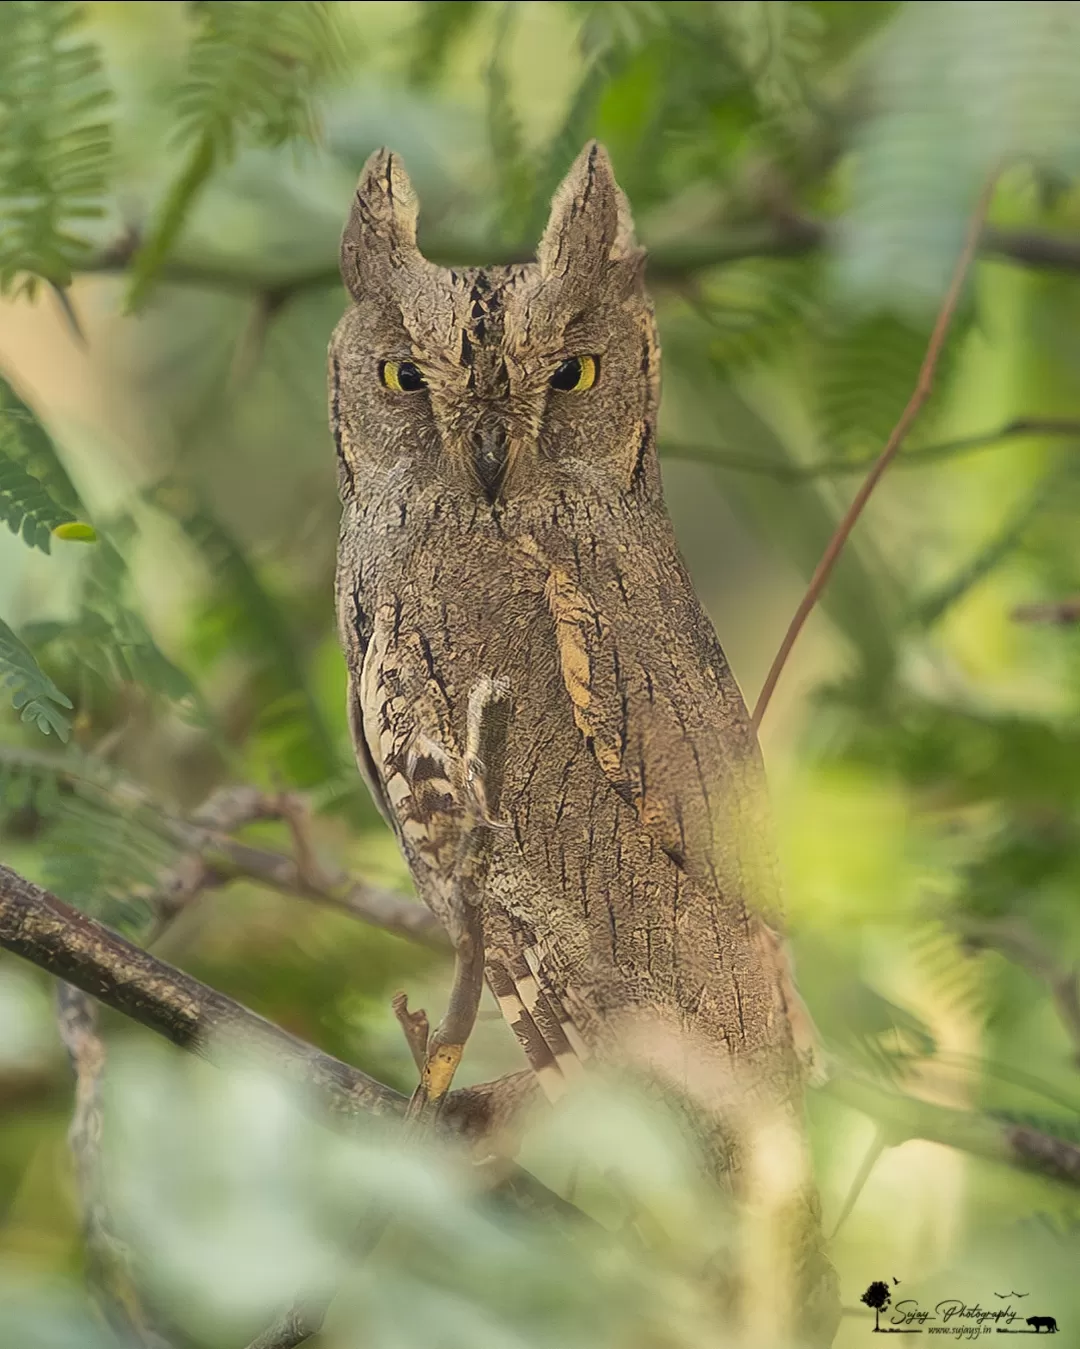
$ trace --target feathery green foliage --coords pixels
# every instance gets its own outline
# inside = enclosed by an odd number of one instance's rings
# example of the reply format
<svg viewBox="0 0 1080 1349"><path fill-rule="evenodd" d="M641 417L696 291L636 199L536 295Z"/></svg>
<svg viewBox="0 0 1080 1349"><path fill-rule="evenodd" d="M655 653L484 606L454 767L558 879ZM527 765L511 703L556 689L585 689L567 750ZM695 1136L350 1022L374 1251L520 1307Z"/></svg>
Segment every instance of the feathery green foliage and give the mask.
<svg viewBox="0 0 1080 1349"><path fill-rule="evenodd" d="M86 513L64 465L61 455L51 437L27 403L23 401L9 382L0 373L0 458L19 467L36 480L53 503L53 510L66 512L67 520Z"/></svg>
<svg viewBox="0 0 1080 1349"><path fill-rule="evenodd" d="M482 6L475 0L429 0L418 13L410 40L411 51L408 69L409 82L421 88L428 88L436 82L444 69L454 44L460 42L470 31L482 11Z"/></svg>
<svg viewBox="0 0 1080 1349"><path fill-rule="evenodd" d="M175 835L169 830L164 809L142 788L105 761L69 748L65 753L45 753L0 744L0 821L18 819L42 841L44 856L42 879L56 894L136 940L146 936L151 912L147 900L160 889L167 871L180 855Z"/></svg>
<svg viewBox="0 0 1080 1349"><path fill-rule="evenodd" d="M142 940L151 896L198 872L184 812L236 781L303 789L311 819L246 824L243 843L294 854L298 867L407 887L403 862L352 768L332 600L336 508L323 385L326 336L341 307L334 250L356 168L383 142L403 155L422 201L421 247L445 264L528 258L569 161L592 135L607 145L646 250L664 360L660 446L692 448L693 464L664 458L664 484L681 547L744 691L751 697L861 473L831 470L874 460L914 388L935 311L981 181L1008 161L929 403L854 534L784 674L765 731L798 982L839 1075L918 1113L929 1093L961 1121L953 1149L909 1147L827 1090L808 1098L824 1211L847 1308L887 1266L915 1298L947 1267L950 1293L987 1305L990 1266L1034 1290L1066 1328L1080 1315L1075 1185L1010 1171L1001 1155L1007 1122L1077 1138L1080 1029L1074 972L1080 950L1080 636L1073 471L1080 318L1080 98L1077 6L1051 3L587 0L543 5L214 3L0 6L0 263L9 292L88 270L122 275L136 304L164 274L171 285L138 326L118 320L109 278L79 284L86 348L47 335L48 314L13 309L0 343L12 379L35 389L33 410L0 378L0 515L39 548L92 527L47 426L79 426L79 480L107 513L97 546L43 559L0 531L0 602L39 619L0 635L0 680L42 730L76 727L79 748L51 751L33 726L0 717L0 857ZM597 1177L565 1174L579 1144L590 1170L619 1172L598 1230L465 1202L441 1162L427 1171L366 1136L338 1184L332 1134L292 1135L275 1099L239 1116L232 1080L123 1071L123 1040L107 1019L109 1123L125 1214L154 1268L143 1294L171 1308L178 1344L246 1344L311 1270L317 1282L359 1213L390 1197L402 1230L370 1253L351 1308L326 1324L327 1349L426 1349L433 1344L575 1349L643 1343L681 1349L739 1335L698 1312L704 1267L740 1260L742 1234L684 1178L678 1145L639 1113L570 1102L529 1128L523 1154L558 1191L590 1205ZM446 988L431 956L338 912L240 880L181 919L163 956L407 1092L416 1074L386 1003L393 983L438 1014ZM29 1250L67 1274L72 1214L47 1181L69 1117L68 1078L44 1063L45 1094L9 1108L8 1058L19 1031L6 956L0 971L0 1323L21 1343L106 1347L80 1304L10 1297ZM482 1019L467 1051L475 1081L519 1065L505 1028ZM160 194L147 231L94 224L83 207L135 222L149 190ZM763 1311L785 1296L785 1278L757 1252ZM1006 429L1033 418L1058 422L1053 440ZM115 155L108 155L105 88L117 89ZM985 454L919 453L986 435ZM1054 1209L1036 1253L1023 1219ZM326 141L302 156L293 150L325 117ZM234 864L212 850L216 891Z"/></svg>
<svg viewBox="0 0 1080 1349"><path fill-rule="evenodd" d="M1080 125L1080 8L1042 0L936 0L932 3L902 5L875 45L864 80L873 93L872 106L856 132L851 204L845 216L845 248L840 258L842 282L856 295L887 296L891 303L924 314L941 292L959 247L967 218L984 178L1008 164L1021 164L1074 180L1080 169L1080 147L1075 129Z"/></svg>
<svg viewBox="0 0 1080 1349"><path fill-rule="evenodd" d="M103 690L111 692L125 685L180 703L190 712L205 715L200 694L189 677L161 651L142 615L134 607L128 563L108 537L100 539L81 571L76 612L69 620L35 622L24 627L23 634L29 646L60 668L88 694L87 675L94 674ZM110 532L130 543L135 534L129 522L116 520Z"/></svg>
<svg viewBox="0 0 1080 1349"><path fill-rule="evenodd" d="M67 740L71 724L61 709L71 709L73 704L41 670L30 651L11 629L0 619L0 688L7 691L15 708L24 722L34 722L44 734L54 733L62 740Z"/></svg>
<svg viewBox="0 0 1080 1349"><path fill-rule="evenodd" d="M0 519L7 523L12 532L21 535L26 543L46 553L50 551L52 531L63 525L74 521L74 516L54 502L40 482L29 474L18 464L0 457ZM3 424L0 420L0 456L3 450Z"/></svg>
<svg viewBox="0 0 1080 1349"><path fill-rule="evenodd" d="M889 312L873 314L824 314L816 326L807 381L816 402L816 421L830 454L861 457L882 447L911 396L925 354L930 324L917 324ZM939 397L925 408L919 424L920 437L932 437L935 407L947 391L953 356L964 336L959 323L938 367L936 382Z"/></svg>
<svg viewBox="0 0 1080 1349"><path fill-rule="evenodd" d="M82 232L86 221L102 216L111 148L110 126L102 117L109 98L97 48L78 33L84 7L59 0L11 0L0 7L0 293L24 291L32 295L39 280L66 287L76 265L88 254L89 242Z"/></svg>
<svg viewBox="0 0 1080 1349"><path fill-rule="evenodd" d="M503 237L516 240L521 234L527 218L530 198L531 172L522 128L512 100L506 67L509 47L515 31L516 5L508 2L501 4L496 22L496 32L486 73L488 138L496 177L499 211L498 219Z"/></svg>
<svg viewBox="0 0 1080 1349"><path fill-rule="evenodd" d="M319 78L333 65L339 47L330 7L315 0L211 0L197 7L185 79L177 93L176 144L187 152L184 166L164 196L153 229L133 261L128 307L135 310L145 298L161 266L181 232L194 203L216 168L231 161L244 141L274 146L298 137L313 138L317 125L312 98Z"/></svg>
<svg viewBox="0 0 1080 1349"><path fill-rule="evenodd" d="M340 766L334 743L311 692L308 678L298 654L298 641L279 602L226 528L181 484L162 481L147 493L147 500L173 517L198 551L213 576L213 595L202 607L195 640L203 660L211 662L238 652L250 665L257 707L257 725L265 753L274 771L283 771L289 783L311 787L336 774Z"/></svg>

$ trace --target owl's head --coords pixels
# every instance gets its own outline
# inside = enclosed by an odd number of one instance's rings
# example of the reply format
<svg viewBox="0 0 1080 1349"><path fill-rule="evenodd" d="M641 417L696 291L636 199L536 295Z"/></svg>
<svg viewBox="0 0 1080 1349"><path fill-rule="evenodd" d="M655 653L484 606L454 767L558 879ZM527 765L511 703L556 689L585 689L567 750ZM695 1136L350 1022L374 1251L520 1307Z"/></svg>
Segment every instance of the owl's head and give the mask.
<svg viewBox="0 0 1080 1349"><path fill-rule="evenodd" d="M417 246L417 200L399 157L383 149L371 156L361 175L341 247L342 276L354 302L334 332L330 348L332 414L339 446L343 495L358 496L388 474L419 474L494 504L549 490L658 491L654 436L659 360L651 309L643 287L643 253L635 244L628 207L602 145L587 144L557 192L533 263L477 269L444 269L426 261Z"/></svg>

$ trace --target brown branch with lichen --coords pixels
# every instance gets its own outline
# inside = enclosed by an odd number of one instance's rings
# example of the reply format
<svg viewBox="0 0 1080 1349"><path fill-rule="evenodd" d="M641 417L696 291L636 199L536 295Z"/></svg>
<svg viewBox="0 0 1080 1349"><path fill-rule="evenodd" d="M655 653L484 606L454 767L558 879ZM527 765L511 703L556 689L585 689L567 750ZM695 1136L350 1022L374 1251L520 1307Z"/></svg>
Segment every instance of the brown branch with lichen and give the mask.
<svg viewBox="0 0 1080 1349"><path fill-rule="evenodd" d="M151 1325L137 1293L132 1276L132 1253L114 1229L103 1194L101 1152L103 1125L102 1085L107 1053L98 1029L98 1005L87 994L63 981L57 987L57 1019L60 1035L68 1053L75 1079L75 1104L68 1136L81 1212L86 1255L86 1276L89 1290L107 1322L126 1342L149 1349L168 1349L166 1342Z"/></svg>
<svg viewBox="0 0 1080 1349"><path fill-rule="evenodd" d="M155 827L180 854L156 883L138 896L154 911L158 923L154 935L182 909L205 893L244 879L274 890L343 911L371 925L435 949L450 950L449 937L433 914L416 900L314 864L312 856L296 856L251 844L231 835L242 826L262 820L298 819L295 799L244 785L218 789L190 815L182 815L156 799L143 785L120 773L100 758L3 745L0 749L0 761L23 771L48 774L63 784L94 789L124 811L136 807L147 809Z"/></svg>
<svg viewBox="0 0 1080 1349"><path fill-rule="evenodd" d="M290 1034L240 1004L136 946L8 868L0 864L0 946L65 981L186 1050L224 1067L236 1061L261 1067L310 1094L310 1104L321 1117L347 1123L363 1115L403 1116L408 1098L371 1077ZM444 1116L453 1132L469 1137L484 1134L500 1112L499 1091L493 1086L452 1092Z"/></svg>
<svg viewBox="0 0 1080 1349"><path fill-rule="evenodd" d="M894 1092L862 1078L838 1076L820 1090L827 1096L874 1119L881 1128L886 1145L893 1146L915 1139L939 1143L983 1158L1042 1175L1072 1186L1080 1186L1080 1146L1032 1127L942 1105Z"/></svg>

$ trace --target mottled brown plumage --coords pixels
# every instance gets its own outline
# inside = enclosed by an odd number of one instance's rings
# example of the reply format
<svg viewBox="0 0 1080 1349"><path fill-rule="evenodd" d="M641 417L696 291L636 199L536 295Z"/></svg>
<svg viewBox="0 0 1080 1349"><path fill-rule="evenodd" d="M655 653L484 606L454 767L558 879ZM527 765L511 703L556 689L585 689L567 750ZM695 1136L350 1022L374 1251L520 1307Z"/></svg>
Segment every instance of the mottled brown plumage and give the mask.
<svg viewBox="0 0 1080 1349"><path fill-rule="evenodd" d="M535 264L447 271L427 263L416 248L416 201L398 158L381 150L364 169L342 244L342 272L353 301L330 343L331 405L343 504L338 583L340 629L350 672L349 708L359 764L402 844L421 896L453 929L462 841L485 814L467 754L469 697L484 680L506 681L512 704L499 818L489 821L482 919L488 982L551 1097L592 1057L645 1059L699 1100L728 1088L723 1065L750 1063L763 1095L797 1105L799 1086L778 943L761 919L777 909L761 761L743 701L681 561L663 501L655 441L660 351L629 214L602 147L592 143L580 156L557 194ZM586 392L552 387L569 379L564 361L595 357L598 377ZM424 384L410 393L388 387L383 362L411 362Z"/></svg>

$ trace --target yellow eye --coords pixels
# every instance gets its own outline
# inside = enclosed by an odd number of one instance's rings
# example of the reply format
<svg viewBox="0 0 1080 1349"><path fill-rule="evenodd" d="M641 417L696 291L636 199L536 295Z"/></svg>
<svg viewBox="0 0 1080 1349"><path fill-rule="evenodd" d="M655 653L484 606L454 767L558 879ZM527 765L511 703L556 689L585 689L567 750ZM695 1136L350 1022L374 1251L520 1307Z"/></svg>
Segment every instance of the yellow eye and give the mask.
<svg viewBox="0 0 1080 1349"><path fill-rule="evenodd" d="M595 384L598 373L598 357L585 355L564 360L556 369L550 380L551 387L559 391L572 392L583 392L588 390Z"/></svg>
<svg viewBox="0 0 1080 1349"><path fill-rule="evenodd" d="M381 362L379 369L380 378L385 387L399 393L414 393L426 387L426 382L417 366L409 361L388 361Z"/></svg>

